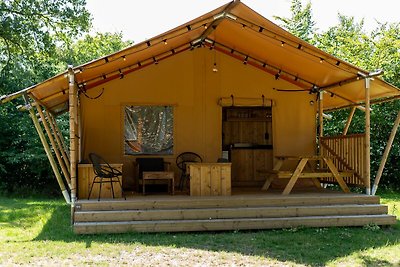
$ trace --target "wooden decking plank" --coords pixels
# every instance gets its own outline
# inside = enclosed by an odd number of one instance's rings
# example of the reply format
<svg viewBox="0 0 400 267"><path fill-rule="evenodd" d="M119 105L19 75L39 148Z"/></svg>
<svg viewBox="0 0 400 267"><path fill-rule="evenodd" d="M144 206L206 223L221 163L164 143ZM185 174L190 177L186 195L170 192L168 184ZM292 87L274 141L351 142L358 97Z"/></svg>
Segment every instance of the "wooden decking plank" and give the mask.
<svg viewBox="0 0 400 267"><path fill-rule="evenodd" d="M134 231L137 232L170 232L209 231L239 230L260 229L266 229L287 228L303 226L308 227L326 227L349 226L361 226L373 223L380 225L391 225L396 223L396 217L388 215L354 215L350 216L317 216L301 217L279 218L264 218L242 219L193 220L153 221L125 222L99 223L74 223L74 232L80 234L105 233L118 233Z"/></svg>
<svg viewBox="0 0 400 267"><path fill-rule="evenodd" d="M159 209L182 208L196 208L219 207L268 206L304 205L346 204L379 204L380 198L377 196L373 196L353 194L317 194L299 195L293 194L288 196L276 195L252 195L230 196L200 197L176 196L154 197L136 197L135 199L121 200L104 200L100 201L86 200L81 200L76 203L77 210L118 210L141 209Z"/></svg>
<svg viewBox="0 0 400 267"><path fill-rule="evenodd" d="M213 219L236 218L261 218L286 217L340 215L363 215L382 214L387 213L387 206L377 204L367 205L352 205L332 205L310 206L269 207L255 207L233 208L216 208L194 209L181 209L159 210L127 210L105 211L87 211L75 212L75 222L128 221L151 220L174 220Z"/></svg>
<svg viewBox="0 0 400 267"><path fill-rule="evenodd" d="M393 224L396 220L395 216L386 215L388 206L380 205L380 197L348 193L350 194L336 193L326 194L318 193L308 194L294 194L287 196L277 195L246 195L198 197L172 196L138 197L130 200L88 201L80 201L76 203L74 231L78 233L114 233L134 231L145 232L205 231L248 229L270 229L302 226L315 227L344 226L360 226L370 223L386 225Z"/></svg>

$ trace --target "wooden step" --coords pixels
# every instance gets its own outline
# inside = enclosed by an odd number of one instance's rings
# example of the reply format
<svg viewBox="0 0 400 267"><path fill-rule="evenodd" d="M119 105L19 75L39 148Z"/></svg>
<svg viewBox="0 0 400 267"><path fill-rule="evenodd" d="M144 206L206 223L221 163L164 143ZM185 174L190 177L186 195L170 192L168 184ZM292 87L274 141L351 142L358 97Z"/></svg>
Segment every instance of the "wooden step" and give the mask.
<svg viewBox="0 0 400 267"><path fill-rule="evenodd" d="M94 211L79 211L75 212L75 222L100 222L154 220L183 220L206 219L244 218L262 218L285 217L319 216L336 215L358 215L387 214L387 206L376 204L363 205L353 204L348 204L344 205L330 205L308 206L265 207L222 208L179 209L143 210L144 209L132 210Z"/></svg>
<svg viewBox="0 0 400 267"><path fill-rule="evenodd" d="M101 201L85 200L79 200L74 208L78 211L91 210L120 210L143 209L173 209L196 208L229 208L252 207L258 207L262 206L267 207L314 205L360 204L379 204L381 199L377 196L373 196L354 194L337 194L332 193L328 194L295 194L286 196L278 195L247 195L204 197L174 196L152 196L136 197L131 199L123 200L102 199Z"/></svg>
<svg viewBox="0 0 400 267"><path fill-rule="evenodd" d="M168 220L146 221L101 222L78 222L74 223L74 232L78 234L109 233L138 232L178 232L201 231L245 230L254 229L269 229L299 227L321 227L344 226L362 226L370 224L385 225L391 225L396 223L396 217L389 215L348 215L344 216L319 216L297 217L269 218L214 219L202 220Z"/></svg>

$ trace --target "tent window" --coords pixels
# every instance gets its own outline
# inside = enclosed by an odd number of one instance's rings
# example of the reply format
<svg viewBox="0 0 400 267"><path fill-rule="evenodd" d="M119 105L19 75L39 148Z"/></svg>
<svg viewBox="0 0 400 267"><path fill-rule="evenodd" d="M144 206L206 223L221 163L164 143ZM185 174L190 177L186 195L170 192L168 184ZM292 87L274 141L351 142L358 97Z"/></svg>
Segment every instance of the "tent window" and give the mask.
<svg viewBox="0 0 400 267"><path fill-rule="evenodd" d="M125 138L124 147L124 151L126 155L131 155L150 154L161 155L159 154L168 155L173 154L173 110L172 106L125 106L124 129Z"/></svg>

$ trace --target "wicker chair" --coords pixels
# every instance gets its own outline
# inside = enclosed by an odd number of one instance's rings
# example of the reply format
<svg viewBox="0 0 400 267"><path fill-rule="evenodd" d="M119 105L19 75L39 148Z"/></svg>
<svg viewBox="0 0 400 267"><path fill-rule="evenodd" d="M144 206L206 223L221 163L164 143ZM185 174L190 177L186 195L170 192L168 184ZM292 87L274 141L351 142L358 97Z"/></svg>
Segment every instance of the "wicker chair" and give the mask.
<svg viewBox="0 0 400 267"><path fill-rule="evenodd" d="M181 175L179 185L180 190L183 190L184 186L187 182L189 179L189 174L186 173L186 167L187 163L200 163L202 162L202 158L197 154L193 152L184 152L179 155L178 155L176 159L176 163L177 167L181 170Z"/></svg>

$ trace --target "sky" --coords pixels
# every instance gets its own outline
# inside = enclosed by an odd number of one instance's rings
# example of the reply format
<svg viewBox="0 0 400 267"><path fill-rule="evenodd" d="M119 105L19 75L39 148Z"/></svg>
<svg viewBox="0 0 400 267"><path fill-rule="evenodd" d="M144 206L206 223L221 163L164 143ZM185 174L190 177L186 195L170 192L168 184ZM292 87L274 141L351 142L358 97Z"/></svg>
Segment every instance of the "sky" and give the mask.
<svg viewBox="0 0 400 267"><path fill-rule="evenodd" d="M132 40L136 43L149 39L168 30L185 23L203 14L229 2L228 0L137 0L87 0L87 7L93 18L94 31L101 32L122 32L125 40ZM398 10L400 10L400 0L381 0L377 2L370 0L311 0L313 16L314 20L319 31L323 31L338 23L338 13L343 15L355 17L356 21L364 20L366 30L372 30L378 25L376 21L383 22L399 22L400 18ZM276 23L273 16L290 17L290 6L291 0L242 0L242 2L268 19ZM310 0L302 0L304 5Z"/></svg>

